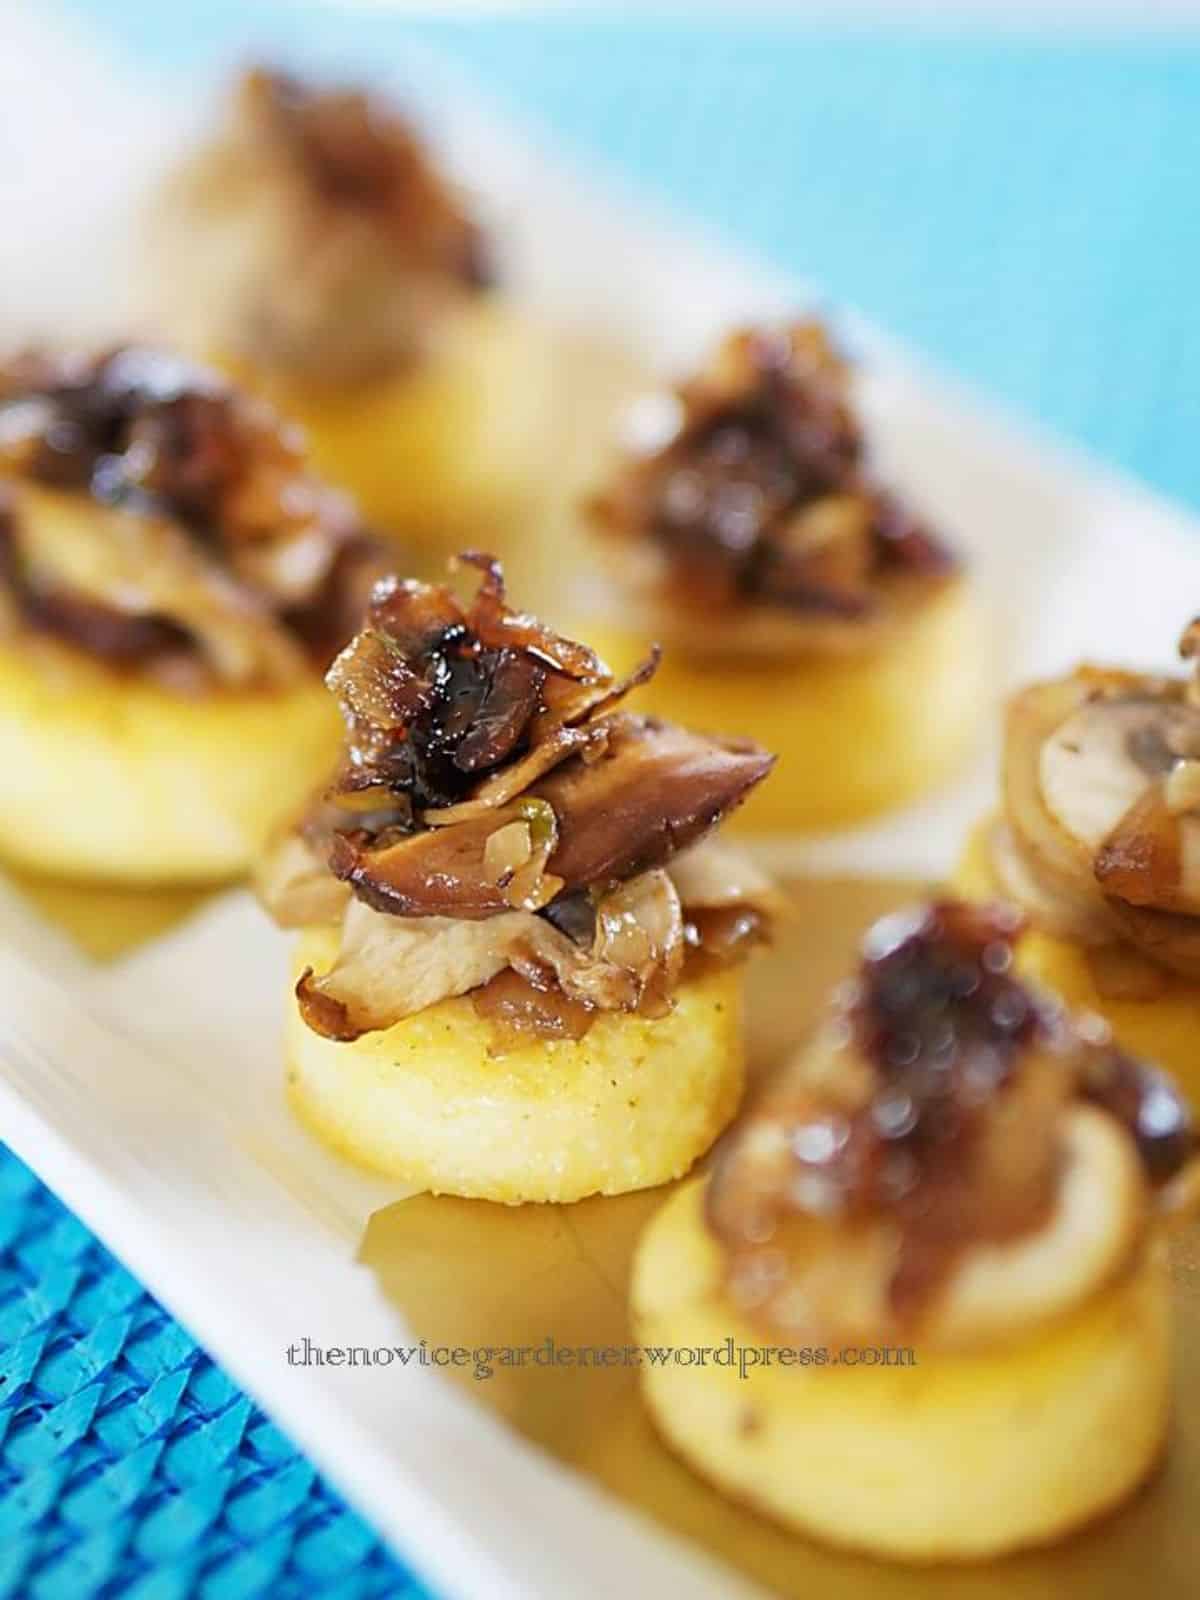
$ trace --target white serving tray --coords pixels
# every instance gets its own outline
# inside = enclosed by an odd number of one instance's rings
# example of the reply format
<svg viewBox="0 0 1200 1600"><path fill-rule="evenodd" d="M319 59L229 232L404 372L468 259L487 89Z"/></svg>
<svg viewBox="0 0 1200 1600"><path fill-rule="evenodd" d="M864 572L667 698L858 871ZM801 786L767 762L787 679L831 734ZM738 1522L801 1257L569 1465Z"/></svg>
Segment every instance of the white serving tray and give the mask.
<svg viewBox="0 0 1200 1600"><path fill-rule="evenodd" d="M284 943L241 891L217 897L192 919L115 963L93 964L10 890L0 888L0 1134L103 1238L443 1594L468 1600L598 1600L618 1594L724 1599L750 1591L742 1580L573 1475L428 1371L289 1367L283 1352L306 1334L317 1344L391 1345L410 1336L355 1255L367 1216L398 1193L337 1163L291 1123L280 1093L279 1014L285 981ZM893 474L968 551L989 609L996 646L996 689L1086 656L1164 667L1200 590L1200 524L1108 471L1002 421L853 318L841 319L864 365L863 397ZM440 70L423 61L413 81L437 107L438 131L504 219L517 287L543 317L622 339L663 368L692 359L704 340L736 316L812 304L811 292L549 160ZM0 80L8 114L25 85L27 159L20 163L30 222L24 255L0 260L4 332L113 315L118 254L111 233L149 143L155 160L172 144L181 118L149 87L116 80L82 49L76 59L32 26L7 42ZM890 822L804 847L804 858L835 869L935 876L949 867L965 830L987 803L995 768L989 753L956 789ZM67 292L62 242L89 268L67 319L36 288ZM92 214L69 219L58 192L62 173L87 171ZM111 161L96 158L96 142L128 159L108 193ZM51 67L70 88L44 102ZM37 271L38 248L55 268Z"/></svg>

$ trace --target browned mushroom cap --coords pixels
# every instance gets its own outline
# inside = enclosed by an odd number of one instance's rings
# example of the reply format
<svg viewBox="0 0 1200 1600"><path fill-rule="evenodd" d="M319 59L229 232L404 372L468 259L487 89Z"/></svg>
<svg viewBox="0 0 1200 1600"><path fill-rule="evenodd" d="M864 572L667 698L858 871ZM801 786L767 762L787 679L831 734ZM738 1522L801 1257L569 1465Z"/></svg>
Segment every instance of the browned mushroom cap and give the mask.
<svg viewBox="0 0 1200 1600"><path fill-rule="evenodd" d="M718 824L770 772L776 758L751 741L716 739L655 719L619 716L603 753L594 761L577 760L566 764L536 786L534 793L549 801L558 819L559 845L549 866L570 887L624 878L660 866Z"/></svg>
<svg viewBox="0 0 1200 1600"><path fill-rule="evenodd" d="M328 861L335 876L349 884L355 895L376 911L407 917L440 916L468 920L487 918L511 909L500 874L487 870L487 840L510 820L503 812L494 811L450 827L404 835L380 847L372 847L369 836L363 833L333 834Z"/></svg>
<svg viewBox="0 0 1200 1600"><path fill-rule="evenodd" d="M488 917L513 908L506 880L491 860L488 845L502 827L517 821L522 806L546 807L557 836L544 873L556 893L624 879L660 866L716 825L767 775L775 759L755 744L710 738L661 722L623 714L611 717L604 752L589 759L575 756L532 787L524 800L445 827L409 834L375 849L365 835L336 835L329 856L333 872L351 885L356 895L377 910L404 916Z"/></svg>

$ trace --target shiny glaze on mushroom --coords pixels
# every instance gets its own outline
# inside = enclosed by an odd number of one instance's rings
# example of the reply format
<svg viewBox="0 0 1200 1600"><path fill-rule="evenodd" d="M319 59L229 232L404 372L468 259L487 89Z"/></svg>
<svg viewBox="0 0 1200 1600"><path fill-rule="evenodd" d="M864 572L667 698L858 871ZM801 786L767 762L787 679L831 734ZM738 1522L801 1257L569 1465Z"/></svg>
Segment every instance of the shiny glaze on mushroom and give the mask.
<svg viewBox="0 0 1200 1600"><path fill-rule="evenodd" d="M632 414L629 451L590 508L619 582L637 596L654 622L656 636L685 640L699 652L765 655L799 649L854 649L875 641L896 610L917 602L956 571L957 561L940 539L873 478L860 421L851 406L848 368L821 324L809 320L782 327L751 327L728 334L706 368L669 394L657 395Z"/></svg>
<svg viewBox="0 0 1200 1600"><path fill-rule="evenodd" d="M1119 1270L1158 1197L1177 1195L1186 1169L1190 1188L1197 1140L1187 1105L1166 1074L1119 1051L1097 1017L1070 1018L1056 1001L1017 978L1013 960L1023 921L1012 907L941 902L885 918L866 937L859 972L840 990L828 1021L719 1146L707 1203L708 1226L726 1251L729 1293L746 1314L781 1332L919 1333L951 1343L1066 1300L1068 1289Z"/></svg>
<svg viewBox="0 0 1200 1600"><path fill-rule="evenodd" d="M702 736L625 710L622 702L656 668L656 654L620 682L592 651L508 606L500 566L490 557L469 553L460 564L479 573L477 592L464 604L448 587L388 579L376 588L364 626L327 675L347 723L347 755L340 774L300 830L268 862L259 886L268 907L283 924L344 917L341 956L330 974L302 978L299 991L304 1017L319 1032L350 1039L448 996L476 991L483 1012L546 1037L578 1036L600 1009L662 1014L688 961L735 959L764 932L777 903L772 889L751 864L708 836L770 769L773 758L750 742Z"/></svg>
<svg viewBox="0 0 1200 1600"><path fill-rule="evenodd" d="M1007 712L1002 815L990 836L992 864L1003 891L1022 905L1036 926L1084 945L1100 991L1151 999L1169 971L1191 980L1200 977L1200 695L1195 680L1084 666L1066 678L1031 686L1014 697ZM1196 655L1200 628L1193 622L1180 644L1184 657Z"/></svg>

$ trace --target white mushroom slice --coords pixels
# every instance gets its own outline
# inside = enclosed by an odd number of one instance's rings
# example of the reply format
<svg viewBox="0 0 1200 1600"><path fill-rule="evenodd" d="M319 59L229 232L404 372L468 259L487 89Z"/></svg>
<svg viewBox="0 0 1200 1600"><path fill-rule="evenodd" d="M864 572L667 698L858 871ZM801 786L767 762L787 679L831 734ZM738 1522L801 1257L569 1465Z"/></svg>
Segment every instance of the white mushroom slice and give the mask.
<svg viewBox="0 0 1200 1600"><path fill-rule="evenodd" d="M349 887L332 876L323 855L299 832L290 831L272 842L261 857L253 876L253 887L261 903L280 927L287 929L304 928L316 923L339 922L352 898Z"/></svg>
<svg viewBox="0 0 1200 1600"><path fill-rule="evenodd" d="M484 985L508 966L543 985L549 974L567 997L602 1010L663 1014L670 1008L684 953L682 919L677 893L665 872L654 871L625 882L599 903L594 947L583 948L547 920L522 909L473 920L434 916L406 917L384 914L352 898L345 910L340 948L334 965L323 974L303 977L298 990L302 1013L313 1030L335 1038L352 1039Z"/></svg>
<svg viewBox="0 0 1200 1600"><path fill-rule="evenodd" d="M925 1336L940 1346L967 1345L990 1338L1007 1337L1063 1313L1116 1274L1127 1261L1144 1227L1147 1207L1145 1183L1131 1139L1106 1114L1090 1106L1076 1105L1068 1112L1063 1130L1062 1176L1055 1210L1044 1228L1005 1244L980 1244L966 1254L947 1284L926 1325Z"/></svg>
<svg viewBox="0 0 1200 1600"><path fill-rule="evenodd" d="M1157 785L1164 785L1164 819L1170 812L1165 796L1168 775L1182 764L1175 751L1189 747L1200 734L1200 709L1178 702L1166 703L1149 697L1093 701L1067 718L1043 746L1038 770L1043 802L1058 824L1093 857L1111 841L1134 807ZM1102 888L1137 903L1188 914L1200 914L1200 817L1189 813L1176 817L1178 865L1168 889L1157 890L1149 873L1145 895L1126 894L1102 875Z"/></svg>
<svg viewBox="0 0 1200 1600"><path fill-rule="evenodd" d="M1169 754L1158 768L1146 753L1139 758L1139 744L1148 752L1157 746L1165 751L1164 741L1177 720L1200 726L1200 715L1181 705L1167 706L1149 699L1100 700L1086 705L1065 720L1043 746L1040 762L1041 791L1045 804L1065 830L1092 853L1099 849L1131 808L1154 782L1159 781L1172 764Z"/></svg>
<svg viewBox="0 0 1200 1600"><path fill-rule="evenodd" d="M1097 895L1094 883L1087 885L1083 892L1072 893L1068 886L1045 884L1024 857L1007 822L998 821L988 834L989 860L1000 892L1021 907L1040 929L1063 938L1072 939L1089 946L1099 946L1112 942L1117 936L1106 908Z"/></svg>
<svg viewBox="0 0 1200 1600"><path fill-rule="evenodd" d="M233 684L293 682L310 670L298 640L280 627L264 597L244 588L220 562L209 556L181 525L164 516L142 514L120 506L103 506L59 490L24 483L20 488L17 525L22 553L40 580L129 617L156 617L172 621L191 634L221 681Z"/></svg>
<svg viewBox="0 0 1200 1600"><path fill-rule="evenodd" d="M787 898L750 855L742 848L717 835L710 835L672 858L667 869L683 907L694 910L743 906L757 910L769 918L785 915Z"/></svg>
<svg viewBox="0 0 1200 1600"><path fill-rule="evenodd" d="M1065 1111L1061 1127L1061 1177L1053 1210L1042 1226L1004 1242L974 1241L926 1309L919 1324L922 1347L947 1350L975 1348L1015 1337L1068 1312L1124 1269L1143 1234L1148 1212L1146 1186L1131 1139L1105 1112L1077 1103ZM900 1244L895 1220L882 1215L848 1228L844 1220L801 1213L775 1225L773 1236L791 1266L777 1283L764 1273L762 1258L753 1258L731 1276L730 1291L747 1308L771 1296L771 1320L800 1334L824 1330L828 1336L849 1341L902 1337L889 1296ZM778 1152L767 1145L761 1153L767 1183Z"/></svg>

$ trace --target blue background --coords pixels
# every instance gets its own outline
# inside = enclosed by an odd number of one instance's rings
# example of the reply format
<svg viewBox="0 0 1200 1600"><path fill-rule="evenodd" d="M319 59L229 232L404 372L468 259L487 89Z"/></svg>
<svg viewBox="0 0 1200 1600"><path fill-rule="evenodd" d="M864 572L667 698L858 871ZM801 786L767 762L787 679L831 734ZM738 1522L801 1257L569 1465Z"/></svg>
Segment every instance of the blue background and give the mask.
<svg viewBox="0 0 1200 1600"><path fill-rule="evenodd" d="M548 20L437 22L216 0L203 6L79 3L70 6L112 50L185 77L225 58L279 45L345 67L381 65L409 39L438 48L470 69L496 98L572 147L819 284L1007 403L1200 509L1200 363L1195 306L1200 258L1200 41L915 35L910 32L814 33L782 21ZM0 1596L173 1595L413 1595L411 1581L261 1415L19 1164L0 1157Z"/></svg>
<svg viewBox="0 0 1200 1600"><path fill-rule="evenodd" d="M180 74L287 41L288 50L346 66L384 67L407 38L437 48L468 68L492 95L581 154L620 170L645 189L792 268L1020 411L1037 418L1174 494L1200 507L1200 452L1195 441L1200 385L1196 300L1200 270L1200 36L1080 40L883 30L830 34L775 20L504 20L421 22L369 11L241 4L219 0L197 7L76 0L113 47Z"/></svg>

